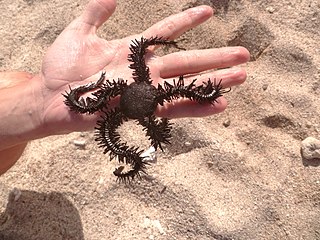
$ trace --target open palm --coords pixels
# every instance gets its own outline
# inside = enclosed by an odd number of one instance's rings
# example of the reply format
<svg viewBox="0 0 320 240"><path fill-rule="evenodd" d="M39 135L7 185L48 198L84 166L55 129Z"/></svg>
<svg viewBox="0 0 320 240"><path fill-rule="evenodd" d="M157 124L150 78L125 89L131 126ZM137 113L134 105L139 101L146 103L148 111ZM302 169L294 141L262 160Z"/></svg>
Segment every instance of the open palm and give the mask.
<svg viewBox="0 0 320 240"><path fill-rule="evenodd" d="M162 20L140 34L117 40L107 41L98 37L95 32L113 13L116 5L114 0L92 0L88 5L82 15L73 21L60 35L48 50L44 58L40 75L43 81L43 120L46 126L55 128L55 134L59 128L61 133L79 130L87 130L94 126L97 115L78 115L70 112L64 104L62 93L69 89L69 86L74 87L98 80L102 71L106 71L106 79L112 79L123 78L130 81L132 72L128 67L129 63L127 59L131 40L143 37L161 36L169 39L173 39L203 22L212 16L212 9L206 5L190 9ZM242 83L247 75L243 69L212 71L216 68L231 67L248 61L249 55L246 49L239 47L228 48L177 52L161 57L155 57L151 50L148 56L148 64L154 84L164 82L183 74L197 74L203 71L212 70L211 73L202 74L198 81L216 77L223 80L223 86L227 87ZM226 106L226 99L222 98L215 106L207 105L200 106L189 101L181 101L173 106L169 105L158 110L158 115L169 117L196 116L204 116L223 111Z"/></svg>

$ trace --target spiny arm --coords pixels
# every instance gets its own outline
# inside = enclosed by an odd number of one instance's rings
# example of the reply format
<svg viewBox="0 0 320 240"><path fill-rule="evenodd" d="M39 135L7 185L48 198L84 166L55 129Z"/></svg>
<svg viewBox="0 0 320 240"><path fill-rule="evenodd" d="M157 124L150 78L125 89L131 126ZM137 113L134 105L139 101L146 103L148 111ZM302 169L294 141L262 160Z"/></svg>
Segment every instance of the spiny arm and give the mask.
<svg viewBox="0 0 320 240"><path fill-rule="evenodd" d="M120 92L123 87L127 85L123 79L120 79L116 82L105 81L105 72L103 72L99 80L95 83L88 84L74 89L70 88L70 92L65 93L62 95L66 98L64 102L69 107L71 111L84 114L85 113L92 114L97 111L102 110L106 105L110 98L117 96ZM88 97L84 98L81 96L92 91L96 92L92 93L93 97Z"/></svg>
<svg viewBox="0 0 320 240"><path fill-rule="evenodd" d="M174 41L167 40L161 37L154 37L147 39L141 36L141 40L136 40L138 39L133 40L129 48L131 52L132 53L128 55L128 59L131 63L132 62L129 67L129 68L133 69L133 78L135 82L145 82L151 84L152 80L150 78L150 73L149 68L146 64L145 59L146 52L148 47L154 45L170 45L175 47L179 49L183 49L179 47L178 47L177 43Z"/></svg>
<svg viewBox="0 0 320 240"><path fill-rule="evenodd" d="M215 79L213 82L209 79L206 83L205 81L202 85L197 86L195 85L196 79L192 81L189 85L185 85L183 76L180 76L178 81L173 81L173 85L165 81L163 88L159 83L158 88L159 95L158 96L158 103L163 106L164 101L170 102L181 97L191 99L189 100L195 101L201 103L207 103L214 104L220 96L221 97L224 93L228 92L232 89L224 89L221 83L221 79L217 84Z"/></svg>

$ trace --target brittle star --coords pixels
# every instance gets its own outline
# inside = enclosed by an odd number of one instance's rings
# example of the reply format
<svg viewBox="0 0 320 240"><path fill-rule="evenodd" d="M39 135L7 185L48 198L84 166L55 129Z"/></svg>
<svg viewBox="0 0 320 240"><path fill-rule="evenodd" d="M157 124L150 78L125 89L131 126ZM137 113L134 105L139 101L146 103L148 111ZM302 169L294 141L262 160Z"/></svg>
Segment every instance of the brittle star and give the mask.
<svg viewBox="0 0 320 240"><path fill-rule="evenodd" d="M100 147L104 148L104 153L109 153L112 160L116 156L119 162L130 166L130 170L124 172L124 165L115 169L114 173L120 181L128 182L132 180L136 177L141 177L141 173L146 173L146 168L147 162L141 154L144 152L137 147L129 147L125 143L121 142L119 133L115 130L124 122L134 118L142 126L156 151L158 147L163 151L162 144L170 144L171 130L172 127L167 118L156 118L154 113L158 105L162 105L166 102L171 102L179 98L186 98L199 103L209 103L214 104L221 95L231 90L222 88L221 80L218 82L209 80L198 86L195 86L196 78L190 84L185 85L183 76L180 76L178 81L175 81L171 84L165 81L162 87L159 83L156 88L152 83L149 67L146 65L145 58L148 47L154 45L171 45L180 49L175 41L170 41L160 37L152 37L148 39L142 37L141 40L133 40L129 48L131 52L128 56L130 63L129 68L133 70L133 82L129 85L126 80L121 79L110 81L105 79L105 72L102 73L100 78L97 82L78 87L65 93L65 103L73 112L84 114L91 114L99 111L103 112L101 118L97 121L96 134L96 139ZM120 105L112 110L107 110L106 107L108 101L116 96L120 96ZM82 95L94 91L93 97L82 98Z"/></svg>

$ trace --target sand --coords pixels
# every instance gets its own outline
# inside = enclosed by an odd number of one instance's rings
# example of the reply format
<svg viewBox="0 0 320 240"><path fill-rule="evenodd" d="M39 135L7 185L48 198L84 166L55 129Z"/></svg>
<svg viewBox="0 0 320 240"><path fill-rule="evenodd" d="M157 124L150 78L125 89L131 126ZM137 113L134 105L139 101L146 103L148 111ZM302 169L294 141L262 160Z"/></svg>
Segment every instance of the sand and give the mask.
<svg viewBox="0 0 320 240"><path fill-rule="evenodd" d="M186 49L209 48L231 45L241 45L248 48L252 56L250 63L246 65L248 76L246 83L225 94L230 105L224 113L205 118L186 118L173 120L174 124L172 145L166 146L163 153L158 152L157 163L147 168L150 176L127 186L116 182L112 172L117 164L102 153L95 143L93 132L77 133L61 136L54 136L31 142L23 156L13 168L0 178L0 240L36 240L83 239L87 240L122 239L320 239L320 160L303 160L300 151L301 141L309 136L320 139L320 50L319 46L320 4L317 0L287 1L264 0L178 1L162 0L156 1L118 0L118 7L112 18L100 29L99 34L106 39L118 38L140 32L162 18L196 5L207 4L216 8L216 15L204 24L184 34L182 44ZM1 0L0 5L0 34L1 38L0 63L1 70L21 70L35 72L39 71L41 59L47 48L72 19L80 14L87 1ZM140 140L143 136L131 130L132 125L128 124L123 128ZM75 146L74 140L86 142L84 147Z"/></svg>

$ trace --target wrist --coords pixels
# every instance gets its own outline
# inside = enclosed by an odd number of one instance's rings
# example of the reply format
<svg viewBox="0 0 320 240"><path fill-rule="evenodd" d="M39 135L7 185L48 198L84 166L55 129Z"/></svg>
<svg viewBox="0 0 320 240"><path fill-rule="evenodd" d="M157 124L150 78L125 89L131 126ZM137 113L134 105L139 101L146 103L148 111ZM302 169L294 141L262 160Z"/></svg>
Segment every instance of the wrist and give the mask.
<svg viewBox="0 0 320 240"><path fill-rule="evenodd" d="M0 150L2 150L31 140L47 136L41 120L41 112L43 108L42 103L43 103L42 82L39 75L33 76L27 73L5 73L0 76L1 82L6 84L1 85L0 90L0 100L2 107L0 117Z"/></svg>

